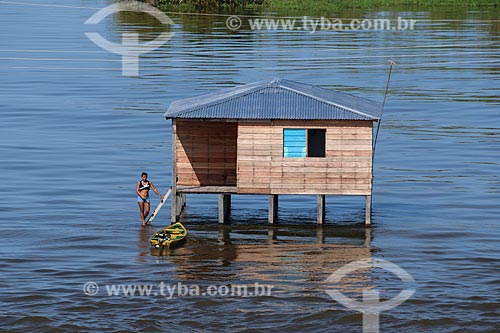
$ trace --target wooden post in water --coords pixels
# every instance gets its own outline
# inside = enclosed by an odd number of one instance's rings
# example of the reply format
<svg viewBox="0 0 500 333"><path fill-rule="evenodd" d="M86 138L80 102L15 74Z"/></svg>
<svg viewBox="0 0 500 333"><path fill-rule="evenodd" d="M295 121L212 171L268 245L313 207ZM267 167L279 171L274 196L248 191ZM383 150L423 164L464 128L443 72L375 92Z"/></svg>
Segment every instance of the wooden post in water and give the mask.
<svg viewBox="0 0 500 333"><path fill-rule="evenodd" d="M186 193L178 193L178 200L177 207L178 211L177 215L180 216L184 210L184 209L186 206Z"/></svg>
<svg viewBox="0 0 500 333"><path fill-rule="evenodd" d="M173 223L177 222L178 218L178 199L179 193L176 192L175 188L174 186L172 191L171 206L171 223Z"/></svg>
<svg viewBox="0 0 500 333"><path fill-rule="evenodd" d="M184 202L185 194L183 193L177 193L177 219L179 219L184 207Z"/></svg>
<svg viewBox="0 0 500 333"><path fill-rule="evenodd" d="M171 223L177 222L177 189L176 185L177 181L176 166L176 144L177 140L176 125L176 120L172 118L172 145L171 149L172 153L172 177L171 181L172 185L171 204Z"/></svg>
<svg viewBox="0 0 500 333"><path fill-rule="evenodd" d="M231 195L229 194L219 194L219 204L218 208L219 218L219 223L222 224L226 224L230 222L231 202Z"/></svg>
<svg viewBox="0 0 500 333"><path fill-rule="evenodd" d="M325 213L326 209L325 204L325 195L317 195L317 224L319 224L320 225L324 223L325 217Z"/></svg>
<svg viewBox="0 0 500 333"><path fill-rule="evenodd" d="M187 195L186 193L182 193L182 200L183 198L182 205L182 210L184 210L186 206L186 199Z"/></svg>
<svg viewBox="0 0 500 333"><path fill-rule="evenodd" d="M365 218L365 225L371 225L371 211L372 201L372 197L371 195L367 195L366 197L366 201Z"/></svg>
<svg viewBox="0 0 500 333"><path fill-rule="evenodd" d="M278 215L278 195L269 195L268 214L268 223L271 224L277 223Z"/></svg>

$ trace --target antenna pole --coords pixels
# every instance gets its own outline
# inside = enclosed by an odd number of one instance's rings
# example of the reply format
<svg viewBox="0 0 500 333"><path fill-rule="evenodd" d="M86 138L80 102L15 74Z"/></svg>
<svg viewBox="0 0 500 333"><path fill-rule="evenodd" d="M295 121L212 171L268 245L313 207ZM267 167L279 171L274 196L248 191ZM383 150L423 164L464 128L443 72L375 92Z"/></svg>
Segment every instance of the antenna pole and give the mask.
<svg viewBox="0 0 500 333"><path fill-rule="evenodd" d="M393 60L389 60L390 67L386 84L385 92L382 104L381 111L381 119L383 113L387 96L388 92L389 85L391 77L393 65L397 64ZM373 152L372 156L374 155L380 126L381 120L380 118L377 125L377 129L374 142L373 148Z"/></svg>

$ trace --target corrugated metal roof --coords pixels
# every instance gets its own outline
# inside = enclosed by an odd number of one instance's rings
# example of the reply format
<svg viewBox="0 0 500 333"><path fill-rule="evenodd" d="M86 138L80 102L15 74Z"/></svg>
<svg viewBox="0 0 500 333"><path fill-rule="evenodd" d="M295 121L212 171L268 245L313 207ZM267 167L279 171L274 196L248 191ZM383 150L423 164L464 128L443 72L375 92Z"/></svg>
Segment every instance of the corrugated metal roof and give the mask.
<svg viewBox="0 0 500 333"><path fill-rule="evenodd" d="M165 115L167 119L260 119L264 120L281 119L310 120L379 120L381 116L381 104L373 101L347 94L315 86L282 79L275 79L257 82L223 90L195 97L172 102Z"/></svg>

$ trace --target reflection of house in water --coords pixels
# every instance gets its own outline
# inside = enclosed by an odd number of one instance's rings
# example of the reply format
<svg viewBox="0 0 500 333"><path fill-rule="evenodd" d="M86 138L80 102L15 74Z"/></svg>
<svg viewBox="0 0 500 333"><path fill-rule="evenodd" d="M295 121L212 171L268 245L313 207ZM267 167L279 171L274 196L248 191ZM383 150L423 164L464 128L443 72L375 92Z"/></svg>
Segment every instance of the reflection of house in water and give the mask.
<svg viewBox="0 0 500 333"><path fill-rule="evenodd" d="M296 291L302 289L315 288L337 269L350 262L371 257L371 230L363 228L313 227L309 228L294 226L236 226L232 227L220 226L208 226L209 230L196 230L192 232L190 238L184 247L176 250L167 257L169 261L176 265L177 278L181 281L211 281L215 283L238 284L273 284L279 292ZM366 270L349 277L349 282L341 287L357 291L371 282ZM218 228L217 237L210 238L215 228Z"/></svg>
<svg viewBox="0 0 500 333"><path fill-rule="evenodd" d="M337 269L350 262L371 257L371 230L362 228L359 233L339 236L337 231L334 236L322 228L317 228L314 235L295 236L292 231L292 235L275 230L268 230L269 241L267 246L254 246L254 244L242 245L238 247L238 255L235 261L248 264L241 269L240 277L250 281L262 281L267 283L280 285L280 289L291 290L306 288L313 282L322 282ZM350 280L349 285L359 281L364 285L367 281L366 272L358 276L361 280L356 281Z"/></svg>

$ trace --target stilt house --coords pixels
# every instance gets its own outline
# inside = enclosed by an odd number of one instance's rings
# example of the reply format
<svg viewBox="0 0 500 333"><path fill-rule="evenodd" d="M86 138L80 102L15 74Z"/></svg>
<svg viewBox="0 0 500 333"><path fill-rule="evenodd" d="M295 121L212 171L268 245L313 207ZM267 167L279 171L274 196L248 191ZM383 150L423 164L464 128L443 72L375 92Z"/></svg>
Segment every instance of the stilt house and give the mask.
<svg viewBox="0 0 500 333"><path fill-rule="evenodd" d="M317 195L318 209L317 223L323 223L325 215L325 195L357 195L366 197L366 224L370 224L373 166L373 124L381 119L381 104L366 99L324 88L283 79L273 79L230 88L191 98L174 101L165 114L166 118L172 120L172 221L176 221L185 205L186 193L211 193L219 195L219 222L224 223L230 219L231 194L261 194L269 196L269 222L274 223L277 217L278 195L283 194L302 194Z"/></svg>

